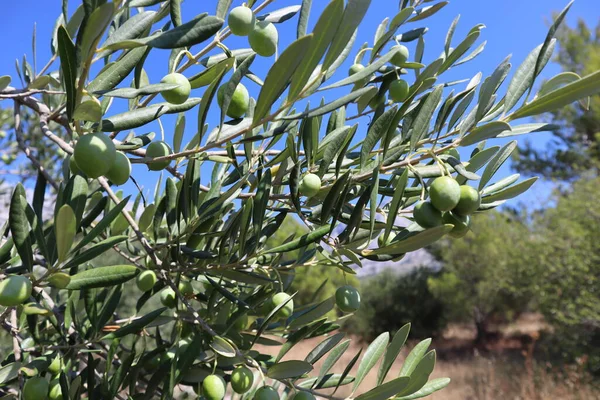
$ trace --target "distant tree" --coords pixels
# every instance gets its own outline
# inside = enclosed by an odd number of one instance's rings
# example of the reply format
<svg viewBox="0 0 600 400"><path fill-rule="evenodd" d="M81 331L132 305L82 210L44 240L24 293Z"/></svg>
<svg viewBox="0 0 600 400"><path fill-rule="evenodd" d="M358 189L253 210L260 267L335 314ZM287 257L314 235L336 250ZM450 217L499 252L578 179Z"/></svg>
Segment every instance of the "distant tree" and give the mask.
<svg viewBox="0 0 600 400"><path fill-rule="evenodd" d="M520 171L555 179L566 180L577 178L584 171L592 169L598 170L600 159L600 95L594 95L589 103L585 101L574 104L551 113L552 122L559 127L554 133L553 138L544 149L535 148L531 141L525 141L515 156L514 167ZM575 77L573 73L584 76L600 68L600 20L595 29L588 26L583 20L579 20L575 27L562 26L557 36L560 44L560 48L555 60L565 72L561 75L566 77L571 76Z"/></svg>
<svg viewBox="0 0 600 400"><path fill-rule="evenodd" d="M529 303L536 271L530 267L529 259L532 255L527 243L532 233L522 220L506 213L493 212L485 215L475 215L471 232L461 239L454 240L448 239L433 247L432 252L443 263L443 272L438 276L428 278L429 288L435 297L446 306L448 317L454 320L473 321L477 329L477 341L483 341L489 332L489 324L493 318L514 315L523 311Z"/></svg>

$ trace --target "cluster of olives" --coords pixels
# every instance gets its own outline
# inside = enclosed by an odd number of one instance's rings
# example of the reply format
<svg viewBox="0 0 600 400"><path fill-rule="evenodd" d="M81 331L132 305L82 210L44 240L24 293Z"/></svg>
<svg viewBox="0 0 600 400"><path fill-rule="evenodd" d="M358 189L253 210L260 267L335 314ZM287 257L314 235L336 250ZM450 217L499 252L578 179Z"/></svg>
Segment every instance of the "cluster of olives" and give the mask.
<svg viewBox="0 0 600 400"><path fill-rule="evenodd" d="M47 371L52 375L50 382L45 378L41 376L37 376L27 379L23 387L22 396L23 400L43 400L47 399L52 400L63 400L62 390L58 376L62 370L63 364L60 356L56 356L47 367Z"/></svg>
<svg viewBox="0 0 600 400"><path fill-rule="evenodd" d="M83 174L88 177L93 179L104 176L114 184L119 185L126 183L130 176L131 172L131 164L127 156L123 153L117 150L112 140L106 135L102 133L89 133L80 137L75 145L73 154L69 160L69 167L72 173L77 174ZM173 154L168 144L162 141L157 141L149 144L146 151L146 156L153 158L161 157ZM149 170L158 171L164 169L170 164L170 160L150 162L148 165Z"/></svg>
<svg viewBox="0 0 600 400"><path fill-rule="evenodd" d="M396 103L402 103L408 98L410 89L408 82L402 79L396 79L390 83L388 90L390 99ZM390 61L394 65L397 67L402 67L407 61L409 57L409 51L406 46L397 44L399 45L392 46L391 51L397 51ZM377 108L381 103L385 102L385 96L375 96L368 105L372 108ZM359 63L355 63L350 68L348 74L351 76L365 69L365 66ZM358 86L363 86L371 80L368 76L363 80L355 84Z"/></svg>
<svg viewBox="0 0 600 400"><path fill-rule="evenodd" d="M256 17L251 9L245 5L233 8L228 17L228 23L231 33L238 36L248 36L248 40L251 47L256 53L264 57L270 57L276 53L278 41L278 32L275 26L271 23L267 21L256 21Z"/></svg>
<svg viewBox="0 0 600 400"><path fill-rule="evenodd" d="M431 228L445 224L450 224L455 226L450 232L451 236L459 238L465 236L470 227L470 215L479 209L481 202L481 198L479 192L469 185L459 185L457 181L448 176L442 176L434 180L429 188L429 201L424 201L420 202L414 207L413 214L414 220L421 226L425 228Z"/></svg>

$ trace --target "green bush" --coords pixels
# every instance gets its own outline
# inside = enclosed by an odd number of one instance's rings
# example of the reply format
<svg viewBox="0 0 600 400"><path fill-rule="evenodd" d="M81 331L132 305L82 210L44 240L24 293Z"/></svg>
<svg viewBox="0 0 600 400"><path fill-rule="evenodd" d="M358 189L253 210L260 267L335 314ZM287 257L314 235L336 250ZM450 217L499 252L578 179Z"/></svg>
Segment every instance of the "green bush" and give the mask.
<svg viewBox="0 0 600 400"><path fill-rule="evenodd" d="M367 340L371 340L383 332L390 331L396 331L406 323L411 322L411 332L417 337L423 338L439 334L446 324L445 312L443 303L432 295L427 284L429 278L440 275L426 268L419 268L407 273L398 273L390 268L375 276L364 279L361 283L361 307L354 317L344 325L344 329Z"/></svg>

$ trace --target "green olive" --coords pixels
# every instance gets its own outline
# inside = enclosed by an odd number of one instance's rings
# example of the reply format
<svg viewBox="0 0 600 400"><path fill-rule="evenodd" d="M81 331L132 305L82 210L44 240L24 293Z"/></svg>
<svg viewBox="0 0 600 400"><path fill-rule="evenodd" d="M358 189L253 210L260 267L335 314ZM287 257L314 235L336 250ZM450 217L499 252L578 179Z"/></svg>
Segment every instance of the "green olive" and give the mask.
<svg viewBox="0 0 600 400"><path fill-rule="evenodd" d="M448 176L441 176L443 177L436 178L430 186L429 191L430 200L434 207L441 211L449 211L455 208L459 202L460 198L460 186L456 180Z"/></svg>
<svg viewBox="0 0 600 400"><path fill-rule="evenodd" d="M182 278L179 283L178 285L178 289L183 296L186 297L192 296L194 293L193 287L189 280L185 279Z"/></svg>
<svg viewBox="0 0 600 400"><path fill-rule="evenodd" d="M13 275L0 281L0 305L8 307L12 306L16 306L25 302L31 296L32 290L32 283L27 277L19 275Z"/></svg>
<svg viewBox="0 0 600 400"><path fill-rule="evenodd" d="M93 133L81 136L78 140L74 148L73 157L78 168L86 175L90 178L94 179L106 174L110 169L116 157L116 147L110 138L106 135L102 133Z"/></svg>
<svg viewBox="0 0 600 400"><path fill-rule="evenodd" d="M276 28L272 23L265 21L256 22L254 29L250 33L248 38L251 48L258 54L264 57L269 57L276 53L278 41L278 32Z"/></svg>
<svg viewBox="0 0 600 400"><path fill-rule="evenodd" d="M226 115L232 118L240 118L244 116L248 110L250 97L248 91L244 85L240 83L236 88L231 98L230 103L226 112ZM217 101L220 108L223 104L224 92L226 85L222 85L218 90L217 95Z"/></svg>
<svg viewBox="0 0 600 400"><path fill-rule="evenodd" d="M56 355L56 356L49 365L48 368L48 372L50 372L53 376L57 375L61 372L63 367L63 363L62 359L60 355Z"/></svg>
<svg viewBox="0 0 600 400"><path fill-rule="evenodd" d="M405 80L399 79L392 82L389 87L389 96L392 101L396 103L400 103L406 101L409 95L410 87L408 83Z"/></svg>
<svg viewBox="0 0 600 400"><path fill-rule="evenodd" d="M22 395L23 400L45 400L48 398L49 386L48 381L41 377L37 376L29 379L25 382L23 389Z"/></svg>
<svg viewBox="0 0 600 400"><path fill-rule="evenodd" d="M234 35L241 36L245 36L249 35L254 28L255 24L255 16L253 12L249 7L243 6L239 6L232 9L228 17L228 25L231 31Z"/></svg>
<svg viewBox="0 0 600 400"><path fill-rule="evenodd" d="M169 145L163 141L156 141L149 144L146 150L146 157L154 158L167 156L173 153ZM164 161L153 161L148 164L148 169L154 171L159 171L164 169L169 166L171 160L166 160Z"/></svg>
<svg viewBox="0 0 600 400"><path fill-rule="evenodd" d="M338 307L342 311L346 313L351 313L356 311L359 309L361 300L359 291L353 287L349 285L345 285L337 289L335 295L336 303Z"/></svg>
<svg viewBox="0 0 600 400"><path fill-rule="evenodd" d="M182 104L188 99L191 92L191 85L188 79L183 75L179 73L171 73L161 78L161 83L168 84L175 84L180 86L173 89L165 90L162 91L161 94L165 100L169 103L174 104Z"/></svg>
<svg viewBox="0 0 600 400"><path fill-rule="evenodd" d="M269 386L264 386L256 390L256 391L254 395L253 400L279 400L280 397L279 394L273 387Z"/></svg>
<svg viewBox="0 0 600 400"><path fill-rule="evenodd" d="M252 386L254 378L252 371L248 368L244 366L240 366L235 368L231 375L231 384L232 388L236 393L241 394L246 393Z"/></svg>
<svg viewBox="0 0 600 400"><path fill-rule="evenodd" d="M312 394L308 392L304 391L298 391L293 398L293 400L316 400L315 396Z"/></svg>
<svg viewBox="0 0 600 400"><path fill-rule="evenodd" d="M48 395L48 399L51 400L63 400L62 389L60 385L59 379L55 379L50 382L50 390Z"/></svg>
<svg viewBox="0 0 600 400"><path fill-rule="evenodd" d="M431 228L442 225L443 221L442 213L429 202L427 201L423 201L416 204L413 210L413 215L415 222L424 228Z"/></svg>
<svg viewBox="0 0 600 400"><path fill-rule="evenodd" d="M290 299L278 312L275 316L275 318L280 319L286 319L292 315L294 309L294 305L293 301L288 294L284 292L281 292L274 295L271 300L271 306L273 310L280 305L284 303L289 299Z"/></svg>
<svg viewBox="0 0 600 400"><path fill-rule="evenodd" d="M154 271L150 270L145 270L138 275L136 279L136 284L139 290L146 292L153 288L157 281L157 277Z"/></svg>
<svg viewBox="0 0 600 400"><path fill-rule="evenodd" d="M177 296L175 292L169 287L166 287L161 293L160 299L162 304L166 307L173 308L176 306L177 302Z"/></svg>
<svg viewBox="0 0 600 400"><path fill-rule="evenodd" d="M48 284L53 287L60 289L63 289L67 287L70 282L71 278L69 274L62 272L56 272L48 277L47 280Z"/></svg>
<svg viewBox="0 0 600 400"><path fill-rule="evenodd" d="M468 185L460 185L460 199L456 207L452 211L453 213L461 215L469 215L477 211L480 206L481 202L481 198L479 192L474 188Z"/></svg>
<svg viewBox="0 0 600 400"><path fill-rule="evenodd" d="M218 375L213 374L208 376L203 380L202 385L203 392L204 396L207 400L221 400L225 397L226 389L226 382L222 377Z"/></svg>
<svg viewBox="0 0 600 400"><path fill-rule="evenodd" d="M452 212L448 212L444 214L444 223L453 225L455 227L448 233L453 237L457 238L461 238L465 236L468 232L470 228L471 221L468 215L464 216L458 215Z"/></svg>
<svg viewBox="0 0 600 400"><path fill-rule="evenodd" d="M397 54L393 56L390 62L396 66L400 67L404 65L408 59L409 57L409 51L407 47L403 45L396 45L391 48L391 51L399 50Z"/></svg>
<svg viewBox="0 0 600 400"><path fill-rule="evenodd" d="M131 174L131 164L128 158L123 152L117 151L115 159L109 170L106 174L106 176L113 184L117 185L121 185L127 182Z"/></svg>
<svg viewBox="0 0 600 400"><path fill-rule="evenodd" d="M308 197L312 197L316 195L319 191L321 187L321 180L317 174L308 173L303 177L301 181L298 189L300 194Z"/></svg>

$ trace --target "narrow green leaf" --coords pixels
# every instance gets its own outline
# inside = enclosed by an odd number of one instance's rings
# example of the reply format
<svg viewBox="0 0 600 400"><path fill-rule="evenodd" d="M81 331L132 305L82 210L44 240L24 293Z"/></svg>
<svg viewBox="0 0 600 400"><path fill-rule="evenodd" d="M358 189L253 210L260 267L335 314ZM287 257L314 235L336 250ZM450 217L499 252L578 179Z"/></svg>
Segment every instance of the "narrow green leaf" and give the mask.
<svg viewBox="0 0 600 400"><path fill-rule="evenodd" d="M255 109L253 119L253 123L255 124L262 120L270 111L272 105L281 95L284 92L296 70L302 61L305 55L312 43L313 35L311 34L298 39L289 46L281 55L273 65L267 74L264 85L260 92Z"/></svg>
<svg viewBox="0 0 600 400"><path fill-rule="evenodd" d="M0 90L3 90L7 88L10 84L12 80L10 76L8 75L2 75L4 76L0 76Z"/></svg>
<svg viewBox="0 0 600 400"><path fill-rule="evenodd" d="M417 344L409 354L406 359L404 363L400 372L399 376L411 376L413 372L427 351L430 345L432 340L430 338L424 340Z"/></svg>
<svg viewBox="0 0 600 400"><path fill-rule="evenodd" d="M412 152L415 149L419 141L424 138L429 130L432 118L434 113L441 101L443 90L443 85L438 85L427 97L416 118L412 126L413 134L412 132L410 143Z"/></svg>
<svg viewBox="0 0 600 400"><path fill-rule="evenodd" d="M270 195L271 194L272 178L270 169L266 169L263 174L259 183L258 186L254 202L253 215L254 232L261 232L263 226L264 218L266 213Z"/></svg>
<svg viewBox="0 0 600 400"><path fill-rule="evenodd" d="M341 332L333 335L325 339L321 342L306 356L305 361L311 364L314 364L337 345L344 337L345 333Z"/></svg>
<svg viewBox="0 0 600 400"><path fill-rule="evenodd" d="M215 352L224 357L231 358L236 356L236 350L234 346L230 342L223 338L219 336L214 336L210 346Z"/></svg>
<svg viewBox="0 0 600 400"><path fill-rule="evenodd" d="M388 210L388 215L387 217L385 230L383 234L385 239L383 243L387 243L387 240L391 232L395 222L398 215L398 211L402 201L404 194L405 189L408 181L408 169L406 169L402 174L398 180L390 206Z"/></svg>
<svg viewBox="0 0 600 400"><path fill-rule="evenodd" d="M83 238L75 247L73 250L74 252L80 250L86 245L90 243L110 226L112 222L116 219L127 204L129 202L130 196L128 196L118 204L109 211Z"/></svg>
<svg viewBox="0 0 600 400"><path fill-rule="evenodd" d="M307 234L303 235L299 238L279 246L267 250L262 254L281 253L292 251L296 250L318 241L330 231L331 225L324 225Z"/></svg>
<svg viewBox="0 0 600 400"><path fill-rule="evenodd" d="M14 243L21 260L22 265L30 271L33 267L33 253L32 244L30 236L30 226L27 219L26 213L26 209L28 205L25 196L25 190L21 183L18 183L14 190L9 208L8 224L12 237Z"/></svg>
<svg viewBox="0 0 600 400"><path fill-rule="evenodd" d="M544 82L542 86L536 95L536 98L545 95L558 89L563 86L574 82L582 78L576 73L567 71L558 74Z"/></svg>
<svg viewBox="0 0 600 400"><path fill-rule="evenodd" d="M508 137L520 135L537 132L556 131L561 128L557 125L546 123L531 123L529 124L524 124L511 127L511 130L505 131L501 133L496 136L498 138Z"/></svg>
<svg viewBox="0 0 600 400"><path fill-rule="evenodd" d="M195 89L210 85L212 83L223 73L223 70L229 71L234 64L236 58L232 57L231 58L227 58L209 67L203 71L189 78L188 79L192 88Z"/></svg>
<svg viewBox="0 0 600 400"><path fill-rule="evenodd" d="M323 63L323 70L329 69L343 52L353 36L354 36L359 25L363 19L370 5L371 0L349 0L343 12L342 20L336 33L335 38L331 44Z"/></svg>
<svg viewBox="0 0 600 400"><path fill-rule="evenodd" d="M514 185L498 191L488 196L483 197L482 200L483 203L490 203L498 201L511 199L518 196L528 190L538 179L538 177L533 177Z"/></svg>
<svg viewBox="0 0 600 400"><path fill-rule="evenodd" d="M430 381L418 391L412 394L407 396L397 397L396 400L413 400L422 398L430 395L446 387L451 382L450 378L439 378Z"/></svg>
<svg viewBox="0 0 600 400"><path fill-rule="evenodd" d="M301 376L313 370L313 366L311 364L305 361L293 360L289 361L283 361L269 367L266 374L269 378L279 380L285 379L296 378Z"/></svg>
<svg viewBox="0 0 600 400"><path fill-rule="evenodd" d="M436 353L434 349L425 354L422 358L414 370L410 375L410 382L408 386L399 394L401 396L413 394L419 390L425 385L434 369L436 361Z"/></svg>
<svg viewBox="0 0 600 400"><path fill-rule="evenodd" d="M77 290L112 286L126 282L135 277L140 272L136 267L128 265L116 265L114 266L109 266L93 268L83 271L71 276L71 280L67 288L70 290Z"/></svg>
<svg viewBox="0 0 600 400"><path fill-rule="evenodd" d="M100 256L120 243L124 241L129 237L126 236L112 236L88 248L72 258L72 259L65 264L64 268L69 268L80 265L87 262L92 260Z"/></svg>
<svg viewBox="0 0 600 400"><path fill-rule="evenodd" d="M116 62L109 64L99 72L93 80L89 84L87 88L88 92L98 92L110 90L114 88L124 80L145 57L147 49L146 47L140 47L126 52L116 60Z"/></svg>
<svg viewBox="0 0 600 400"><path fill-rule="evenodd" d="M235 59L229 58L224 61L214 66L216 74L213 80L205 91L202 98L198 112L198 131L200 136L199 141L201 141L202 137L203 128L207 118L209 109L213 99L224 76L233 66ZM221 112L221 118L223 118L223 112ZM222 120L220 125L222 127Z"/></svg>
<svg viewBox="0 0 600 400"><path fill-rule="evenodd" d="M77 77L77 59L75 46L66 30L63 26L59 26L57 33L58 43L58 52L60 60L60 65L63 79L62 82L66 93L67 99L66 109L67 117L71 119L75 106L76 89L75 84Z"/></svg>
<svg viewBox="0 0 600 400"><path fill-rule="evenodd" d="M137 89L135 88L125 88L115 89L106 91L94 92L100 95L108 97L116 97L120 98L133 99L137 97L142 96L159 93L162 91L167 90L175 89L180 86L176 84L170 84L160 83L158 84L153 84L142 87Z"/></svg>
<svg viewBox="0 0 600 400"><path fill-rule="evenodd" d="M223 19L224 19L231 6L232 0L219 0L217 4L216 13L216 17Z"/></svg>
<svg viewBox="0 0 600 400"><path fill-rule="evenodd" d="M378 373L377 382L377 386L381 385L399 354L404 345L405 344L409 334L411 326L410 323L407 323L398 330L394 336L391 342L387 348L382 362L379 369Z"/></svg>
<svg viewBox="0 0 600 400"><path fill-rule="evenodd" d="M370 90L370 87L365 87L352 92L335 100L331 102L313 109L306 111L302 113L298 113L279 117L279 119L284 120L291 120L315 117L323 115L335 110L352 102Z"/></svg>
<svg viewBox="0 0 600 400"><path fill-rule="evenodd" d="M463 137L460 141L460 146L464 147L472 145L488 139L497 137L501 133L508 131L509 132L511 131L511 127L508 123L501 121L493 121L481 126L472 129L470 133Z"/></svg>
<svg viewBox="0 0 600 400"><path fill-rule="evenodd" d="M395 118L398 108L396 105L387 110L371 124L370 128L362 144L360 156L360 165L361 169L365 168L371 159L371 152L375 146L388 131L392 122Z"/></svg>
<svg viewBox="0 0 600 400"><path fill-rule="evenodd" d="M389 342L389 332L384 332L377 337L368 347L359 365L356 375L356 379L353 386L353 392L357 389L371 369L372 369L382 356Z"/></svg>
<svg viewBox="0 0 600 400"><path fill-rule="evenodd" d="M171 105L167 103L159 103L148 107L140 108L130 111L125 112L106 118L101 121L100 128L103 132L113 132L136 128L144 125L159 118L163 115L177 113L186 111L194 107L200 103L201 98L191 98L181 105Z"/></svg>
<svg viewBox="0 0 600 400"><path fill-rule="evenodd" d="M437 241L452 229L453 225L447 224L415 233L401 240L393 242L391 245L376 249L368 249L361 252L364 255L393 254L405 253L418 250L431 244Z"/></svg>
<svg viewBox="0 0 600 400"><path fill-rule="evenodd" d="M312 2L312 0L303 0L300 11L297 28L297 38L300 38L306 35Z"/></svg>
<svg viewBox="0 0 600 400"><path fill-rule="evenodd" d="M309 81L313 72L319 63L326 51L338 29L343 13L344 4L343 0L332 0L323 11L312 33L314 37L309 48L293 76L289 92L288 99L293 100L299 95ZM313 0L304 0L302 6L302 14L307 8L310 12L310 6ZM298 37L305 37L305 31L301 36L299 33ZM308 23L308 13L304 22ZM302 21L302 18L299 22L299 28Z"/></svg>
<svg viewBox="0 0 600 400"><path fill-rule="evenodd" d="M76 230L76 218L72 208L66 204L59 209L55 219L55 228L56 242L58 254L58 263L63 262L66 258L72 245Z"/></svg>
<svg viewBox="0 0 600 400"><path fill-rule="evenodd" d="M118 29L108 36L108 37L101 47L106 47L118 42L125 40L133 39L137 38L149 30L153 23L156 16L156 11L144 11L134 15L122 24ZM109 51L100 51L97 56L100 57L104 57L112 53Z"/></svg>
<svg viewBox="0 0 600 400"><path fill-rule="evenodd" d="M440 74L448 69L453 66L456 61L467 52L480 36L480 32L478 29L477 31L470 33L448 56L441 65L438 73Z"/></svg>
<svg viewBox="0 0 600 400"><path fill-rule="evenodd" d="M348 348L352 340L346 340L337 345L334 349L332 349L328 356L322 365L318 376L316 382L321 382L326 375L331 369L339 360L343 355Z"/></svg>
<svg viewBox="0 0 600 400"><path fill-rule="evenodd" d="M488 163L482 175L479 185L478 190L482 190L485 186L491 179L497 171L511 155L517 146L517 141L511 141L501 148Z"/></svg>
<svg viewBox="0 0 600 400"><path fill-rule="evenodd" d="M163 313L167 308L163 307L153 311L139 318L135 319L130 323L122 327L115 331L110 333L102 338L102 340L110 340L123 337L130 334L136 334L142 330L151 323Z"/></svg>
<svg viewBox="0 0 600 400"><path fill-rule="evenodd" d="M435 14L449 3L448 1L443 1L441 2L431 6L425 7L417 12L417 14L407 22L413 22L425 19Z"/></svg>
<svg viewBox="0 0 600 400"><path fill-rule="evenodd" d="M96 8L88 18L83 29L83 33L81 43L79 47L80 55L83 60L87 60L92 56L96 49L95 48L98 42L108 26L113 16L114 8L114 4L110 1L109 3L105 3Z"/></svg>
<svg viewBox="0 0 600 400"><path fill-rule="evenodd" d="M251 55L238 65L228 82L224 86L221 109L221 113L219 126L222 126L226 113L229 108L230 103L233 95L238 85L241 81L244 76L248 73L249 69L255 58L255 55Z"/></svg>
<svg viewBox="0 0 600 400"><path fill-rule="evenodd" d="M400 377L395 379L384 384L380 384L372 389L356 397L356 400L385 400L390 398L396 395L406 389L412 379L409 377Z"/></svg>

